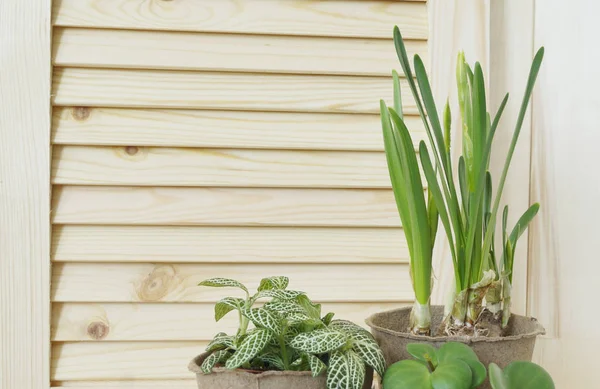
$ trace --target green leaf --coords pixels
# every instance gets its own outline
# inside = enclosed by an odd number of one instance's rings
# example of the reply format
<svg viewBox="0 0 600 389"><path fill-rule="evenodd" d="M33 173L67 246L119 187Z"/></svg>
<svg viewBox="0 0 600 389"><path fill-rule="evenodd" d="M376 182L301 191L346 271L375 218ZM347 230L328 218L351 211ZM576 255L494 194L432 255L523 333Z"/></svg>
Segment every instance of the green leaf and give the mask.
<svg viewBox="0 0 600 389"><path fill-rule="evenodd" d="M472 385L471 382L471 370L465 362L457 359L457 360L448 361L441 364L438 367L431 375L431 382L433 389L470 389Z"/></svg>
<svg viewBox="0 0 600 389"><path fill-rule="evenodd" d="M304 308L294 301L284 301L274 300L268 302L264 304L263 308L267 309L271 311L280 313L281 314L303 313L305 312Z"/></svg>
<svg viewBox="0 0 600 389"><path fill-rule="evenodd" d="M362 332L358 332L351 335L352 348L362 359L366 364L370 366L381 376L384 374L386 366L385 358L382 351L377 343L370 333L366 331Z"/></svg>
<svg viewBox="0 0 600 389"><path fill-rule="evenodd" d="M407 350L412 356L418 360L429 363L430 362L434 367L438 365L438 359L437 352L436 348L431 345L427 343L411 343L406 346Z"/></svg>
<svg viewBox="0 0 600 389"><path fill-rule="evenodd" d="M259 286L257 290L259 291L268 290L282 290L287 288L289 283L289 278L284 276L273 276L275 277L270 277L262 279Z"/></svg>
<svg viewBox="0 0 600 389"><path fill-rule="evenodd" d="M292 339L290 343L290 346L304 352L314 354L320 354L336 350L345 345L347 341L347 337L344 333L328 328L321 328L311 332L301 333Z"/></svg>
<svg viewBox="0 0 600 389"><path fill-rule="evenodd" d="M232 279L222 278L213 278L202 281L198 284L199 286L220 287L234 287L239 288L248 293L247 289L244 285L239 282Z"/></svg>
<svg viewBox="0 0 600 389"><path fill-rule="evenodd" d="M527 228L530 223L539 211L540 205L539 203L535 203L529 207L525 213L520 217L512 231L509 237L509 239L513 245L513 247L516 246L517 241Z"/></svg>
<svg viewBox="0 0 600 389"><path fill-rule="evenodd" d="M487 373L484 365L480 362L478 357L474 351L470 347L465 344L457 342L447 342L440 347L437 352L438 359L440 364L459 359L465 362L469 367L472 373L473 388L477 387L485 380Z"/></svg>
<svg viewBox="0 0 600 389"><path fill-rule="evenodd" d="M317 356L310 354L305 354L307 355L310 366L311 371L313 377L316 377L323 373L327 368L326 364L321 361Z"/></svg>
<svg viewBox="0 0 600 389"><path fill-rule="evenodd" d="M353 334L358 333L364 332L371 336L372 336L366 329L348 320L336 319L329 324L329 328L330 328L353 335Z"/></svg>
<svg viewBox="0 0 600 389"><path fill-rule="evenodd" d="M254 301L259 300L257 299L268 297L281 300L294 300L305 293L300 291L286 290L278 290L272 289L274 290L263 290L254 295L252 299Z"/></svg>
<svg viewBox="0 0 600 389"><path fill-rule="evenodd" d="M405 360L392 364L385 372L383 380L383 387L386 389L432 389L431 378L429 369L423 363L413 360Z"/></svg>
<svg viewBox="0 0 600 389"><path fill-rule="evenodd" d="M222 333L218 333L208 345L205 351L210 352L221 349L232 348L234 347L234 337L230 336L225 333L221 332Z"/></svg>
<svg viewBox="0 0 600 389"><path fill-rule="evenodd" d="M311 317L318 320L321 316L321 304L316 304L311 301L305 294L299 296L296 300L304 309L307 314Z"/></svg>
<svg viewBox="0 0 600 389"><path fill-rule="evenodd" d="M554 389L555 386L551 377L546 370L534 363L530 362L517 361L508 365L504 371L504 374L507 378L510 389Z"/></svg>
<svg viewBox="0 0 600 389"><path fill-rule="evenodd" d="M201 370L204 374L208 374L212 372L213 367L218 363L224 363L230 358L232 354L227 350L218 350L207 357L203 362L201 366Z"/></svg>
<svg viewBox="0 0 600 389"><path fill-rule="evenodd" d="M240 310L245 305L245 300L240 298L230 297L226 297L217 302L215 306L215 319L217 322L226 315L226 314L235 309Z"/></svg>
<svg viewBox="0 0 600 389"><path fill-rule="evenodd" d="M494 363L489 364L489 372L490 382L493 389L510 389L508 381L500 367Z"/></svg>
<svg viewBox="0 0 600 389"><path fill-rule="evenodd" d="M282 359L278 354L272 353L268 353L266 354L262 354L257 357L257 359L274 367L279 370L285 370L285 368L284 363Z"/></svg>
<svg viewBox="0 0 600 389"><path fill-rule="evenodd" d="M248 318L257 327L264 328L274 333L279 335L282 330L282 325L281 320L278 314L272 312L264 308L244 308L241 313Z"/></svg>
<svg viewBox="0 0 600 389"><path fill-rule="evenodd" d="M322 319L322 321L325 325L329 325L330 324L332 320L335 315L336 314L332 312L328 312Z"/></svg>
<svg viewBox="0 0 600 389"><path fill-rule="evenodd" d="M319 319L314 319L302 312L300 313L293 313L288 315L285 319L289 326L294 326L300 324L305 324L311 326L323 326L323 322Z"/></svg>
<svg viewBox="0 0 600 389"><path fill-rule="evenodd" d="M259 353L260 353L273 337L273 333L265 329L256 329L247 336L231 358L226 361L226 368L230 369L234 369L251 360Z"/></svg>
<svg viewBox="0 0 600 389"><path fill-rule="evenodd" d="M327 389L361 389L363 385L366 371L364 363L358 355L352 351L348 351L344 352L340 351L336 351L331 354L329 362L329 367L327 377Z"/></svg>

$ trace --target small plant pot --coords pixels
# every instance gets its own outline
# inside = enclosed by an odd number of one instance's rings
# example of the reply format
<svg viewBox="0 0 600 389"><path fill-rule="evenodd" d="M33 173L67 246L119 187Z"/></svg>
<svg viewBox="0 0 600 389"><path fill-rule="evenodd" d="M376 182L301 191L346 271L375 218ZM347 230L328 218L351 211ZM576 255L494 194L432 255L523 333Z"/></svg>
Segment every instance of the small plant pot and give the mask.
<svg viewBox="0 0 600 389"><path fill-rule="evenodd" d="M272 371L258 372L239 369L233 370L229 370L222 367L214 367L212 374L203 374L200 367L205 358L208 357L209 353L203 353L192 360L189 365L189 370L196 374L199 389L326 389L326 378L325 374L318 377L312 377L311 372L285 371ZM370 389L372 385L373 375L373 370L367 367L367 371L364 384L362 389Z"/></svg>
<svg viewBox="0 0 600 389"><path fill-rule="evenodd" d="M398 361L412 358L405 349L408 343L428 343L437 348L444 343L451 341L468 344L478 356L481 362L487 367L493 362L503 368L513 361L531 361L537 336L545 334L545 330L536 319L517 315L512 315L505 337L485 337L449 336L438 337L420 336L414 335L408 332L411 308L407 307L399 309L373 314L366 320L366 324L370 326L372 333L382 349L386 362L388 366ZM432 318L432 328L438 328L444 319L444 306L431 306ZM481 388L490 388L488 381Z"/></svg>

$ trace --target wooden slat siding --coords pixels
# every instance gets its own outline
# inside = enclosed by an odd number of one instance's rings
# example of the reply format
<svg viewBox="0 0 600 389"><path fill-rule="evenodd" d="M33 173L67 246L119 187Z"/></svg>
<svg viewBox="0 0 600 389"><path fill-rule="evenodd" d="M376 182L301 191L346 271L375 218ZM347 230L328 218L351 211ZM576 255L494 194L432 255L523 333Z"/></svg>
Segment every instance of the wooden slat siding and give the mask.
<svg viewBox="0 0 600 389"><path fill-rule="evenodd" d="M111 303L101 304L75 303L55 303L53 306L52 341L101 341L105 342L120 341L209 341L217 332L235 333L238 326L238 315L231 313L217 323L212 319L214 315L214 305L206 303L152 304ZM374 313L404 307L410 303L323 303L323 314L330 312L336 313L335 318L349 320L366 328L365 318Z"/></svg>
<svg viewBox="0 0 600 389"><path fill-rule="evenodd" d="M364 264L241 264L234 266L230 264L155 264L143 263L135 264L103 263L54 263L53 270L52 299L56 302L214 302L232 292L217 288L197 287L198 283L205 279L213 277L224 277L237 279L252 289L256 288L260 279L269 274L289 275L291 279L290 289L307 291L312 299L327 302L395 302L408 301L413 298L413 294L407 264L380 264L376 266Z"/></svg>
<svg viewBox="0 0 600 389"><path fill-rule="evenodd" d="M53 151L52 184L148 186L241 187L334 188L392 188L384 152L305 151L169 148L139 147L132 146L114 147L56 146Z"/></svg>
<svg viewBox="0 0 600 389"><path fill-rule="evenodd" d="M198 385L193 375L192 378L189 377L185 379L177 380L146 380L124 381L108 381L104 380L100 381L56 381L52 382L51 389L69 388L72 389L87 389L91 388L102 389L198 389Z"/></svg>
<svg viewBox="0 0 600 389"><path fill-rule="evenodd" d="M342 4L338 1L301 1L245 0L241 1L229 0L183 0L170 2L131 0L62 0L54 2L54 25L59 26L69 26L105 28L182 31L288 35L337 36L368 38L389 38L392 34L391 27L398 23L407 39L426 39L428 35L427 7L423 2L377 1L347 0Z"/></svg>
<svg viewBox="0 0 600 389"><path fill-rule="evenodd" d="M54 31L54 65L65 67L88 67L154 69L286 73L380 76L389 76L391 71L399 66L392 40L306 37L184 33L61 28ZM418 53L428 64L427 41L408 41L406 45L410 56Z"/></svg>
<svg viewBox="0 0 600 389"><path fill-rule="evenodd" d="M55 225L53 233L53 260L57 262L170 262L277 263L403 263L408 261L408 251L404 232L399 228L329 228L267 227L184 227L162 226L111 226Z"/></svg>
<svg viewBox="0 0 600 389"><path fill-rule="evenodd" d="M58 107L54 109L53 142L57 144L138 146L239 148L262 149L282 149L384 151L380 120L377 115L269 112L250 112L187 110L127 109L104 108ZM427 137L422 122L418 116L404 116L415 144Z"/></svg>
<svg viewBox="0 0 600 389"><path fill-rule="evenodd" d="M351 227L399 227L400 223L392 190L348 189L342 190L334 189L204 188L160 188L59 186L54 189L53 204L53 223L58 224L198 225L235 225Z"/></svg>
<svg viewBox="0 0 600 389"><path fill-rule="evenodd" d="M379 100L392 101L391 78L372 77L262 74L202 72L94 69L78 68L56 68L54 72L53 103L60 106L64 105L146 108L192 108L265 111L356 113L379 114ZM408 115L418 112L406 81L402 79L404 108Z"/></svg>
<svg viewBox="0 0 600 389"><path fill-rule="evenodd" d="M194 375L186 368L193 357L203 352L208 342L202 341L187 341L185 342L96 342L54 343L52 349L52 357L53 367L51 379L56 381L67 380L94 380L181 379L188 379Z"/></svg>

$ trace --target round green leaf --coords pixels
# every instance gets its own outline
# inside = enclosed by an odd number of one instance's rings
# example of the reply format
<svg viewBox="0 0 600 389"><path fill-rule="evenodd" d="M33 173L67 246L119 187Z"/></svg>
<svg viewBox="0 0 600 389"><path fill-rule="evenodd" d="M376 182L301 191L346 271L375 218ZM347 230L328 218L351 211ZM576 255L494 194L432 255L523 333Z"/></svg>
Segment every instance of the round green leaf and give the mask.
<svg viewBox="0 0 600 389"><path fill-rule="evenodd" d="M472 385L472 375L471 370L467 364L462 360L456 359L456 360L440 363L436 369L431 375L431 382L433 389L470 389Z"/></svg>
<svg viewBox="0 0 600 389"><path fill-rule="evenodd" d="M499 366L492 362L489 366L489 372L490 382L493 389L508 389L510 388L506 378L503 372Z"/></svg>
<svg viewBox="0 0 600 389"><path fill-rule="evenodd" d="M517 362L513 362L504 370L504 374L509 384L509 389L554 389L555 386L551 377L546 370L534 363L519 361Z"/></svg>
<svg viewBox="0 0 600 389"><path fill-rule="evenodd" d="M468 345L457 342L448 342L441 346L437 352L438 358L440 363L456 360L462 360L468 365L472 373L472 384L471 388L476 388L483 383L487 375L486 368L479 360L476 354Z"/></svg>
<svg viewBox="0 0 600 389"><path fill-rule="evenodd" d="M421 362L413 360L404 360L391 365L385 372L383 380L383 388L388 389L432 389L430 370Z"/></svg>
<svg viewBox="0 0 600 389"><path fill-rule="evenodd" d="M427 343L411 343L407 345L407 351L415 358L421 361L426 362L431 362L435 368L438 364L438 359L437 352L436 348L431 345Z"/></svg>

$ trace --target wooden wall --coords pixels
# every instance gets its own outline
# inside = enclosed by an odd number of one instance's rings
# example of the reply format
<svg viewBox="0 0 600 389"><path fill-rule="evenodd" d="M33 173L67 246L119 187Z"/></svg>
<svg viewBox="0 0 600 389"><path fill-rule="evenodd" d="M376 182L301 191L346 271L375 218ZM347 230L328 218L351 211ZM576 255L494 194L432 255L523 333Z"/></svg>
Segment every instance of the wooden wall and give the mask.
<svg viewBox="0 0 600 389"><path fill-rule="evenodd" d="M409 50L428 59L428 15L425 1L188 0L55 0L53 12L53 186L51 378L55 387L193 388L195 384L186 364L218 329L212 318L212 304L226 292L196 287L197 282L212 276L233 277L254 287L262 276L290 275L293 288L304 290L339 315L361 323L369 313L409 303L412 295L407 268L408 255L387 176L378 115L378 100L391 97L390 70L398 66L391 38L392 25L398 24L409 41ZM417 116L410 116L415 142L424 136ZM412 98L407 93L404 99L407 114L417 114ZM226 330L234 329L234 320L224 320Z"/></svg>

